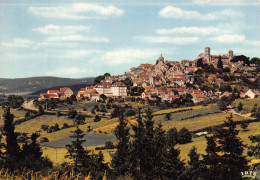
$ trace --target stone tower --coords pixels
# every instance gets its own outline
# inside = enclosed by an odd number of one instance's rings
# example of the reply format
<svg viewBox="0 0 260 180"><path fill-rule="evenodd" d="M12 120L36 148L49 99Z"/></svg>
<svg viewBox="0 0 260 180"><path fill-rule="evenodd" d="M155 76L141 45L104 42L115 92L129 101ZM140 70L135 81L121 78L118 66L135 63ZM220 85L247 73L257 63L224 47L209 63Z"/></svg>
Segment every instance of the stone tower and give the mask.
<svg viewBox="0 0 260 180"><path fill-rule="evenodd" d="M164 59L162 55L163 54L161 54L158 60L158 62L160 62L164 63Z"/></svg>
<svg viewBox="0 0 260 180"><path fill-rule="evenodd" d="M208 62L212 61L211 60L210 56L211 58L210 52L210 48L208 47L205 48L204 56L207 61Z"/></svg>
<svg viewBox="0 0 260 180"><path fill-rule="evenodd" d="M234 57L232 49L231 51L230 49L228 53L229 61Z"/></svg>

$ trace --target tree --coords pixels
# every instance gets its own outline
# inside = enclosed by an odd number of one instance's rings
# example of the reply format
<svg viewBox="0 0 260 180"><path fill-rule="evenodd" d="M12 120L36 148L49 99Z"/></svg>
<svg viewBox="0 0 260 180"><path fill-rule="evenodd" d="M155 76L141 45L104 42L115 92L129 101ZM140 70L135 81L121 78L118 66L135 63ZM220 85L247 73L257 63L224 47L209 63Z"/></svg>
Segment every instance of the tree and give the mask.
<svg viewBox="0 0 260 180"><path fill-rule="evenodd" d="M228 107L227 106L231 104L232 100L232 99L226 96L222 96L220 100L217 101L217 104L220 110L224 110Z"/></svg>
<svg viewBox="0 0 260 180"><path fill-rule="evenodd" d="M217 64L217 68L224 70L223 69L223 65L222 60L220 54L218 60Z"/></svg>
<svg viewBox="0 0 260 180"><path fill-rule="evenodd" d="M14 115L10 113L10 108L6 108L4 113L3 116L4 120L3 133L6 137L6 153L4 153L15 160L19 157L19 155L20 149L16 139L17 137L14 131L15 128L13 123Z"/></svg>
<svg viewBox="0 0 260 180"><path fill-rule="evenodd" d="M72 119L76 117L77 113L77 111L72 108L71 108L68 113L68 115L67 113L68 118Z"/></svg>
<svg viewBox="0 0 260 180"><path fill-rule="evenodd" d="M40 104L38 107L38 111L39 115L43 115L45 113L42 106Z"/></svg>
<svg viewBox="0 0 260 180"><path fill-rule="evenodd" d="M107 98L107 96L103 94L101 94L100 97L104 102Z"/></svg>
<svg viewBox="0 0 260 180"><path fill-rule="evenodd" d="M118 143L116 147L116 152L112 155L111 166L113 169L113 173L116 177L120 176L124 176L128 173L130 169L129 168L130 166L128 156L129 156L130 148L129 140L130 138L129 127L127 127L128 122L126 120L124 117L124 114L123 109L119 109L119 125L115 128L114 133L117 139L118 139Z"/></svg>
<svg viewBox="0 0 260 180"><path fill-rule="evenodd" d="M111 76L111 74L106 72L106 74L105 72L103 76L105 77L110 76Z"/></svg>
<svg viewBox="0 0 260 180"><path fill-rule="evenodd" d="M168 147L174 147L178 142L178 132L176 128L171 128L171 130L170 128L166 134L166 143Z"/></svg>
<svg viewBox="0 0 260 180"><path fill-rule="evenodd" d="M239 107L237 107L239 112L243 110L243 105L241 101L238 106Z"/></svg>
<svg viewBox="0 0 260 180"><path fill-rule="evenodd" d="M237 136L240 130L236 130L236 125L233 120L232 114L231 114L224 123L224 127L222 128L216 129L215 133L214 134L215 141L218 146L217 145L217 150L219 161L217 165L218 174L220 179L238 179L242 178L240 173L246 170L248 170L247 161L245 156L243 156L244 146L240 138Z"/></svg>
<svg viewBox="0 0 260 180"><path fill-rule="evenodd" d="M169 121L171 118L171 113L166 113L165 116L164 120L165 118L165 121Z"/></svg>
<svg viewBox="0 0 260 180"><path fill-rule="evenodd" d="M95 122L99 122L101 119L102 118L98 115L96 115L94 121Z"/></svg>
<svg viewBox="0 0 260 180"><path fill-rule="evenodd" d="M183 144L191 142L192 136L191 134L187 128L183 128L179 131L178 138L178 142L181 144Z"/></svg>
<svg viewBox="0 0 260 180"><path fill-rule="evenodd" d="M242 131L247 131L248 125L248 123L244 122L240 124L240 127L244 130Z"/></svg>
<svg viewBox="0 0 260 180"><path fill-rule="evenodd" d="M197 60L197 67L203 67L203 59L201 58Z"/></svg>
<svg viewBox="0 0 260 180"><path fill-rule="evenodd" d="M85 123L85 116L82 114L77 114L73 120L74 122L74 124L81 125Z"/></svg>
<svg viewBox="0 0 260 180"><path fill-rule="evenodd" d="M253 145L249 146L249 150L248 154L251 156L255 156L256 158L260 158L260 134L253 136L249 136L250 141L255 145Z"/></svg>
<svg viewBox="0 0 260 180"><path fill-rule="evenodd" d="M76 174L79 172L85 173L88 174L89 170L87 167L88 167L88 161L90 161L90 157L89 152L91 151L85 150L83 147L83 143L87 140L83 140L83 139L85 135L82 130L80 130L78 126L76 126L76 130L71 132L74 133L70 136L73 140L72 139L71 144L67 145L66 146L67 151L67 155L65 155L65 159L66 158L72 159L73 169L73 170ZM84 170L88 169L87 170L87 171Z"/></svg>
<svg viewBox="0 0 260 180"><path fill-rule="evenodd" d="M231 62L236 62L243 61L244 65L247 64L245 65L249 65L250 64L249 57L247 57L243 55L239 55L234 57L231 59Z"/></svg>
<svg viewBox="0 0 260 180"><path fill-rule="evenodd" d="M136 115L136 114L135 110L131 109L130 109L125 112L125 116L127 116L127 117Z"/></svg>

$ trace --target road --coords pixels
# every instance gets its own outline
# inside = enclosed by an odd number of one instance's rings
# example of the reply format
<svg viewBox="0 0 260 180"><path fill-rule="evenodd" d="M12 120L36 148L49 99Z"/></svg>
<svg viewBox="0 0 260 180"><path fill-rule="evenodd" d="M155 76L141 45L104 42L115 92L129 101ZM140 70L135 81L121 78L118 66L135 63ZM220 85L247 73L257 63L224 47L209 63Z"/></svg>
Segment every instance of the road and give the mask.
<svg viewBox="0 0 260 180"><path fill-rule="evenodd" d="M26 109L32 110L36 110L37 112L38 109L34 107L33 102L33 100L28 101L30 102L24 102L23 107Z"/></svg>
<svg viewBox="0 0 260 180"><path fill-rule="evenodd" d="M229 106L227 107L229 112L236 115L250 119L256 119L256 118L249 116L252 114L244 114L238 113L234 110L232 106Z"/></svg>

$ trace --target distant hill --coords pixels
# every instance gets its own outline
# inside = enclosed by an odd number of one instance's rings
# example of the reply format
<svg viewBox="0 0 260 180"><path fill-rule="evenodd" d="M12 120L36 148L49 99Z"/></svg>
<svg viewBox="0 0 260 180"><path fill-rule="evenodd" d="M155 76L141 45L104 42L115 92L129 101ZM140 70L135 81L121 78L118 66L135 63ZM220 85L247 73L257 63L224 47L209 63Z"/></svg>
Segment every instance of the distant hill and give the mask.
<svg viewBox="0 0 260 180"><path fill-rule="evenodd" d="M93 83L94 79L94 77L90 77L77 79L66 78L54 77L32 77L28 78L20 78L12 79L0 78L0 93L25 93L25 92L29 93L33 93L39 91L43 89L47 89L53 87L66 87L74 85L85 85L85 86Z"/></svg>

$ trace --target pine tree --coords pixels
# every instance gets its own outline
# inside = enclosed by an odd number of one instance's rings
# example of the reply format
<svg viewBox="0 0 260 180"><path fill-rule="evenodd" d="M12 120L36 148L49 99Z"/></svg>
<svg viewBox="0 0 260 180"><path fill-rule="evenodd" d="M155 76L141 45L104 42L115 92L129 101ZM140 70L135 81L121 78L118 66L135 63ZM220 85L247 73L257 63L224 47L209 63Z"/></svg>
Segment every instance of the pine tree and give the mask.
<svg viewBox="0 0 260 180"><path fill-rule="evenodd" d="M141 110L142 109L138 108L138 112L137 125L132 125L132 128L134 132L133 138L133 142L131 146L131 150L130 155L131 166L130 170L133 177L137 177L137 178L141 179L141 174L143 165L142 164L145 160L143 155L145 152L143 147L144 145L144 137L145 129L143 121L141 115Z"/></svg>
<svg viewBox="0 0 260 180"><path fill-rule="evenodd" d="M241 177L240 172L242 172L246 170L248 170L246 157L242 155L244 150L245 145L244 145L239 137L237 137L239 130L236 130L236 125L233 120L232 114L231 113L230 117L227 117L227 121L224 122L224 127L216 130L216 132L214 135L217 146L217 151L219 158L219 164L217 167L218 174L219 174L221 179L228 179L226 180L233 179L240 179Z"/></svg>
<svg viewBox="0 0 260 180"><path fill-rule="evenodd" d="M243 110L243 104L240 102L238 106L239 107L237 107L239 112Z"/></svg>
<svg viewBox="0 0 260 180"><path fill-rule="evenodd" d="M156 151L155 149L154 142L154 122L152 119L153 117L151 109L148 109L146 112L146 120L144 121L145 127L145 131L143 143L144 152L143 157L144 161L140 163L143 165L142 166L141 169L141 173L145 178L146 179L153 179L154 177L154 172L152 171L153 169L155 159L154 159Z"/></svg>
<svg viewBox="0 0 260 180"><path fill-rule="evenodd" d="M3 133L6 137L6 152L5 154L12 158L16 160L18 160L19 156L20 149L18 144L17 141L17 136L14 131L15 128L13 123L14 115L10 113L10 108L6 108L4 114L3 113L4 121Z"/></svg>
<svg viewBox="0 0 260 180"><path fill-rule="evenodd" d="M223 69L223 65L222 60L220 54L218 60L217 64L217 68L224 70Z"/></svg>
<svg viewBox="0 0 260 180"><path fill-rule="evenodd" d="M208 179L215 176L215 177L218 176L218 171L220 158L217 153L219 151L216 142L216 138L213 136L206 136L207 145L206 150L205 150L207 154L205 155L201 155L203 156L203 160L206 165L207 165L208 169L205 174L205 177Z"/></svg>
<svg viewBox="0 0 260 180"><path fill-rule="evenodd" d="M260 158L260 134L259 134L255 136L249 136L249 138L252 143L256 143L256 144L249 146L249 151L248 153L251 157L252 155L256 157L256 158Z"/></svg>
<svg viewBox="0 0 260 180"><path fill-rule="evenodd" d="M160 122L155 129L154 134L154 155L153 159L154 163L152 172L153 172L154 177L158 178L159 179L163 179L164 173L165 167L164 169L165 164L167 148L166 143L166 139L165 134L166 134L165 130L162 129L162 125L161 122Z"/></svg>
<svg viewBox="0 0 260 180"><path fill-rule="evenodd" d="M115 176L125 176L129 171L130 166L128 158L130 150L130 146L129 141L130 138L129 127L127 127L128 122L126 120L124 116L124 112L123 109L119 109L119 125L115 128L114 133L117 139L118 139L118 143L116 147L117 148L116 152L112 155L111 166L113 168L113 172Z"/></svg>
<svg viewBox="0 0 260 180"><path fill-rule="evenodd" d="M73 169L76 174L79 172L85 173L88 174L90 170L89 169L89 165L90 157L89 153L90 151L83 149L85 148L81 145L87 140L83 140L83 138L85 135L82 130L80 130L78 126L76 126L76 130L71 132L74 134L70 136L73 140L72 139L71 144L67 145L66 146L67 151L68 151L66 156L65 154L65 158L67 158L72 159L73 163Z"/></svg>
<svg viewBox="0 0 260 180"><path fill-rule="evenodd" d="M202 160L198 159L200 158L200 154L197 153L197 151L196 147L192 147L188 155L190 160L188 162L188 166L186 170L183 173L180 178L181 179L190 179L195 180L203 178L203 175L206 170L206 167Z"/></svg>
<svg viewBox="0 0 260 180"><path fill-rule="evenodd" d="M171 128L171 130L170 128L166 134L166 142L167 146L171 147L176 145L178 142L178 132L176 128Z"/></svg>

